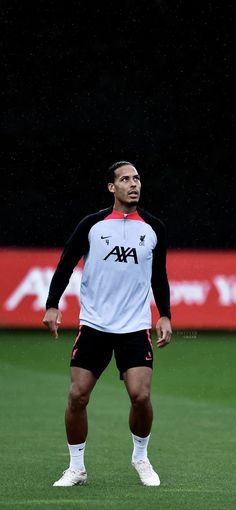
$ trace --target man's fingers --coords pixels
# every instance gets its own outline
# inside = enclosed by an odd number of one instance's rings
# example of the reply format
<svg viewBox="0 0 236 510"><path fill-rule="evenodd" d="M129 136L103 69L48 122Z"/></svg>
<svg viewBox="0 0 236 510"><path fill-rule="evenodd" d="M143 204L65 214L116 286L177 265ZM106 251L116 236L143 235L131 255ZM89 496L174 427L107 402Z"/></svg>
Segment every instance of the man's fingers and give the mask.
<svg viewBox="0 0 236 510"><path fill-rule="evenodd" d="M158 321L156 326L157 334L157 347L160 348L165 347L170 342L171 338L172 331L171 328L171 324L169 318L165 317L161 317Z"/></svg>
<svg viewBox="0 0 236 510"><path fill-rule="evenodd" d="M56 338L58 338L58 331L57 333L59 323L57 321L51 320L43 320L43 322L45 325L55 337Z"/></svg>
<svg viewBox="0 0 236 510"><path fill-rule="evenodd" d="M163 338L159 338L157 341L157 346L161 346L165 344L166 342L167 341Z"/></svg>
<svg viewBox="0 0 236 510"><path fill-rule="evenodd" d="M161 342L158 343L157 341L157 347L158 349L161 348L165 347L166 343L164 342L165 343Z"/></svg>
<svg viewBox="0 0 236 510"><path fill-rule="evenodd" d="M171 334L168 330L164 330L162 331L162 335L160 338L158 334L158 336L157 347L162 348L160 347L164 347L170 343L171 338Z"/></svg>
<svg viewBox="0 0 236 510"><path fill-rule="evenodd" d="M52 321L48 321L48 327L51 332L54 332L56 329L56 321L50 320Z"/></svg>
<svg viewBox="0 0 236 510"><path fill-rule="evenodd" d="M161 327L157 326L156 331L157 329L157 336L158 340L162 340L162 332Z"/></svg>
<svg viewBox="0 0 236 510"><path fill-rule="evenodd" d="M163 341L164 339L166 343L169 343L171 339L171 332L167 330L164 334L163 337Z"/></svg>
<svg viewBox="0 0 236 510"><path fill-rule="evenodd" d="M162 348L169 344L170 343L165 340L160 340L162 341L157 341L157 348Z"/></svg>
<svg viewBox="0 0 236 510"><path fill-rule="evenodd" d="M43 324L48 328L55 338L58 338L58 330L59 326L61 323L61 319L62 315L59 309L48 309L43 319Z"/></svg>

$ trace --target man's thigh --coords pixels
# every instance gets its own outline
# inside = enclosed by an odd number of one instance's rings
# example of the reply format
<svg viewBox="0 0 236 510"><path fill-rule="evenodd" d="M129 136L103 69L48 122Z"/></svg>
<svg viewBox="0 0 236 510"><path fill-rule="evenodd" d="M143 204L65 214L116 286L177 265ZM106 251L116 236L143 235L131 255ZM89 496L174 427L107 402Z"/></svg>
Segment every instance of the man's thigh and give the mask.
<svg viewBox="0 0 236 510"><path fill-rule="evenodd" d="M90 395L90 394L94 387L97 381L97 379L93 373L89 370L73 366L75 367L71 367L71 387L70 391L73 393L81 395L81 396L86 395Z"/></svg>
<svg viewBox="0 0 236 510"><path fill-rule="evenodd" d="M144 366L142 367L135 367L129 369L123 373L123 377L127 391L130 397L136 397L140 396L142 397L149 398L150 396L152 376L152 369L148 367Z"/></svg>

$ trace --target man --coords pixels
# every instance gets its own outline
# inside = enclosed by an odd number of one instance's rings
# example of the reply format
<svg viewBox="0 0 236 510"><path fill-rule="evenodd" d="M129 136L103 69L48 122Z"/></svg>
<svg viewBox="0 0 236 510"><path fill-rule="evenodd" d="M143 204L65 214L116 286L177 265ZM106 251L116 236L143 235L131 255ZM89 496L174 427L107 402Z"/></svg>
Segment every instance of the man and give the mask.
<svg viewBox="0 0 236 510"><path fill-rule="evenodd" d="M114 206L86 217L78 225L65 247L51 282L46 306L47 310L43 322L57 338L61 315L58 306L59 300L67 285L74 268L80 259L84 256L84 266L81 284L80 299L81 304L79 333L73 348L71 362L71 384L65 416L65 420L70 459L70 466L53 486L68 486L85 484L87 477L84 462L84 453L88 428L86 408L91 393L98 379L109 363L114 352L117 366L131 401L129 423L133 441L132 463L144 485L153 486L160 486L160 479L148 460L147 451L153 416L150 394L153 354L150 332L151 324L150 297L151 285L160 316L157 325L157 347L164 347L170 342L171 334L169 286L166 271L166 255L165 228L160 221L145 211L138 208L141 186L140 177L135 167L130 162L122 161L114 164L109 168L108 179L108 191L114 195Z"/></svg>

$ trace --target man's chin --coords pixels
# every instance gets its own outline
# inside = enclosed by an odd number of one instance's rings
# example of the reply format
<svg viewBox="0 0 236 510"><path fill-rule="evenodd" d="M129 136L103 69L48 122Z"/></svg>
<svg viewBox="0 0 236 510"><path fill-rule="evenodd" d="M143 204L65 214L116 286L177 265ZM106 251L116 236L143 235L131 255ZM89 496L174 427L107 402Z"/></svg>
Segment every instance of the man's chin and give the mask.
<svg viewBox="0 0 236 510"><path fill-rule="evenodd" d="M128 206L134 206L138 205L139 199L139 197L131 198L129 196L129 199L127 203Z"/></svg>

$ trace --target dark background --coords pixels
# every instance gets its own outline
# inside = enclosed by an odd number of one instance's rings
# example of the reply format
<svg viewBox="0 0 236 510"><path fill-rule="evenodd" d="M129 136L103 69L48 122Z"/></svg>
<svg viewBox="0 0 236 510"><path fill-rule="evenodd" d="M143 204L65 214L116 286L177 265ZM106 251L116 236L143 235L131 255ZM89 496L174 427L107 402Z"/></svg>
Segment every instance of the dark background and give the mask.
<svg viewBox="0 0 236 510"><path fill-rule="evenodd" d="M135 164L142 176L143 186L141 205L164 220L167 226L169 246L175 248L236 248L234 214L235 180L232 158L232 48L233 22L230 2L173 2L162 0L90 1L6 1L1 2L2 105L1 124L1 245L40 246L62 246L80 219L85 215L112 204L104 179L107 166L117 160L127 159Z"/></svg>

